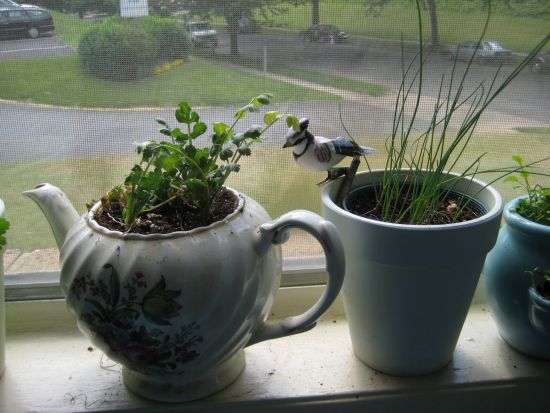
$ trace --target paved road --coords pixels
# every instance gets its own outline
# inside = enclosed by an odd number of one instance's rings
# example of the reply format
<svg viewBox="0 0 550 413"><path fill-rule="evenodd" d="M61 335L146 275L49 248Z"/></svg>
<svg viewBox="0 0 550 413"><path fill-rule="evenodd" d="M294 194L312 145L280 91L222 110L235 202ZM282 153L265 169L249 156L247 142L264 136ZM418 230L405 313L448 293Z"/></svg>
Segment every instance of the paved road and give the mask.
<svg viewBox="0 0 550 413"><path fill-rule="evenodd" d="M299 67L323 71L327 73L337 73L351 78L388 86L394 90L398 90L402 75L401 50L399 45L391 46L370 40L353 40L346 44L336 44L301 42L294 36L276 36L264 34L240 36L240 51L243 56L263 59L265 49L267 57L267 66L281 62L292 63ZM509 86L503 94L492 103L491 109L502 114L501 118L504 123L510 116L550 124L550 75L534 74L525 69ZM452 61L438 54L429 55L425 67L425 92L436 97L442 76L448 81L452 67ZM469 75L469 90L483 81L487 88L498 67L493 65L474 64ZM413 45L404 50L404 60L407 64L415 57L416 49ZM504 65L498 78L502 79L514 69L514 65ZM466 64L460 61L457 66L457 74L463 73ZM227 47L227 40L223 38L222 49Z"/></svg>
<svg viewBox="0 0 550 413"><path fill-rule="evenodd" d="M37 39L0 40L0 61L27 58L39 58L74 54L74 50L69 46L59 40L55 36L49 37L41 37Z"/></svg>
<svg viewBox="0 0 550 413"><path fill-rule="evenodd" d="M343 132L340 120L340 113L353 136L384 136L390 130L395 96L401 74L400 50L370 43L330 44L303 43L292 37L259 34L240 37L240 51L243 56L261 58L267 53L267 67L276 62L292 63L300 67L339 73L353 78L389 86L394 91L385 97L353 97L340 102L318 102L278 105L276 109L312 118L311 131L327 136L335 136ZM0 142L2 146L0 162L36 159L57 159L115 154L132 152L132 142L159 137L154 117L174 118L171 110L121 111L106 111L48 108L38 106L0 102ZM494 102L480 126L492 130L521 126L550 126L550 76L525 72L520 75L504 94ZM42 38L37 40L23 40L12 42L0 42L0 59L22 57L45 53L71 53L71 49L64 46L53 38ZM426 112L421 117L424 123L429 121L429 116L442 74L450 69L450 62L439 56L431 56L426 66L426 92L433 97L425 100ZM230 120L235 108L207 108L200 111L206 122ZM492 66L475 65L472 74L473 83L490 79L496 68ZM268 144L281 145L286 128L281 125L267 136ZM227 38L222 36L219 52L227 51ZM407 50L404 57L408 61L414 56L414 52ZM504 75L513 69L507 66L503 69ZM383 143L379 142L374 145L382 147ZM465 66L460 63L459 72Z"/></svg>

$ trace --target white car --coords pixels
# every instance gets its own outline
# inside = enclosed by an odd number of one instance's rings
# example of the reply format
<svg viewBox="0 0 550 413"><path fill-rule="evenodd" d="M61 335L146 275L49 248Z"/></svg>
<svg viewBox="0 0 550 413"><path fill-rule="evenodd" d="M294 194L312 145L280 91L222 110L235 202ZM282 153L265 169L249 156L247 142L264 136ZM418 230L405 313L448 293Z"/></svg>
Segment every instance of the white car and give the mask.
<svg viewBox="0 0 550 413"><path fill-rule="evenodd" d="M208 21L193 21L183 21L183 22L190 37L195 48L196 47L216 48L218 44L217 31L211 25Z"/></svg>
<svg viewBox="0 0 550 413"><path fill-rule="evenodd" d="M12 0L0 0L0 6L9 6L13 7L30 8L39 8L38 6L30 4L20 4Z"/></svg>

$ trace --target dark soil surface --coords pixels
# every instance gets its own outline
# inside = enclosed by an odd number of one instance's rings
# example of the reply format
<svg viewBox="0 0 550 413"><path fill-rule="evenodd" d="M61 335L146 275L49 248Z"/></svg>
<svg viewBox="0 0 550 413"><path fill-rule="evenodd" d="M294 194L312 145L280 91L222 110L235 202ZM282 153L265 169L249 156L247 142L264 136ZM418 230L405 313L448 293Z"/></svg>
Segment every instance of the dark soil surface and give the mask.
<svg viewBox="0 0 550 413"><path fill-rule="evenodd" d="M546 299L550 299L550 281L546 281L536 287L537 292L544 298Z"/></svg>
<svg viewBox="0 0 550 413"><path fill-rule="evenodd" d="M422 225L438 225L449 224L459 222L469 221L483 215L483 211L474 203L469 203L461 208L461 204L465 202L465 199L453 194L442 200L438 208L429 221L422 223ZM381 208L374 195L374 191L363 191L352 195L347 202L347 208L349 212L367 218L382 221L382 215ZM398 223L405 224L409 224L409 218L406 217ZM405 206L409 200L404 197L400 204Z"/></svg>
<svg viewBox="0 0 550 413"><path fill-rule="evenodd" d="M132 227L129 232L127 227L123 222L120 205L116 202L108 202L102 201L103 207L99 208L95 214L94 218L98 224L111 230L131 233L148 234L164 234L179 231L187 231L195 228L207 226L212 223L223 219L233 212L237 208L239 201L237 196L232 192L224 188L220 192L214 200L211 210L211 215L207 217L201 216L196 209L189 205L178 200L168 204L154 211L147 214L138 220L137 224Z"/></svg>

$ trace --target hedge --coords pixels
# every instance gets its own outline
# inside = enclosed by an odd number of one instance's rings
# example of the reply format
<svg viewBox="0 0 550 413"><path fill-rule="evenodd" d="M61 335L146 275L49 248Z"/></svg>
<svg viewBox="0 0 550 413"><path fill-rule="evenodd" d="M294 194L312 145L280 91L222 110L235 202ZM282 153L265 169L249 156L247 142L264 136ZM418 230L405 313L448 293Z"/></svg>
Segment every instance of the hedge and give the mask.
<svg viewBox="0 0 550 413"><path fill-rule="evenodd" d="M154 67L167 60L181 59L187 57L191 48L191 42L183 26L172 19L167 19L156 17L146 17L134 19L113 18L95 26L82 36L78 50L81 61L86 71L100 78L118 81L141 79L153 74Z"/></svg>

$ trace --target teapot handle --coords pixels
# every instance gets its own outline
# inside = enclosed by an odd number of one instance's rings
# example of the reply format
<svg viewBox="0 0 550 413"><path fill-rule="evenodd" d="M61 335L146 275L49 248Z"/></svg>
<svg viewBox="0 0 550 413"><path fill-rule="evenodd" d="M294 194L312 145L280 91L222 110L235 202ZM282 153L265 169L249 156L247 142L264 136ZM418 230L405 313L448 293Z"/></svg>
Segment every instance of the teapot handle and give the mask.
<svg viewBox="0 0 550 413"><path fill-rule="evenodd" d="M326 259L326 264L328 275L328 280L324 293L312 307L302 314L277 321L266 321L256 329L247 345L251 345L263 341L304 332L313 328L320 317L329 307L337 297L343 283L345 268L344 250L336 228L331 222L325 220L315 213L304 210L296 210L287 213L275 220L260 226L259 239L255 249L261 256L274 244L281 244L287 241L289 237L289 229L294 228L299 228L306 231L316 238L323 248Z"/></svg>

